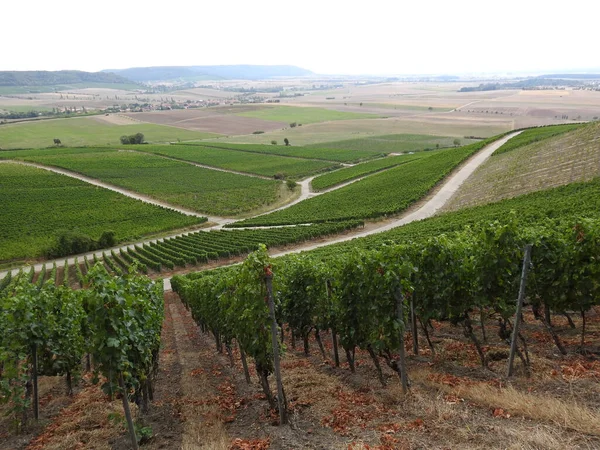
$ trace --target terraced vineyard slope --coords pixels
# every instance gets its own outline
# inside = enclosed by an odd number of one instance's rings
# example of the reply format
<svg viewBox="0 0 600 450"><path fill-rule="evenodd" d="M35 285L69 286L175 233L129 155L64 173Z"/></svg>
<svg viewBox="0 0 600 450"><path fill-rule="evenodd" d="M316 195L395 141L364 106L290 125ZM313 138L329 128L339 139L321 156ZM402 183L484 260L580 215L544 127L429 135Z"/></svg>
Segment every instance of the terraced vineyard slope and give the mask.
<svg viewBox="0 0 600 450"><path fill-rule="evenodd" d="M519 142L527 144L516 147L510 146L509 151L497 152L473 174L468 183L464 184L446 206L444 210L456 210L466 207L480 205L578 181L590 180L600 175L600 123L595 122L578 128L556 137L528 144L527 135ZM549 132L558 127L549 127L538 130ZM538 128L523 133L534 133Z"/></svg>

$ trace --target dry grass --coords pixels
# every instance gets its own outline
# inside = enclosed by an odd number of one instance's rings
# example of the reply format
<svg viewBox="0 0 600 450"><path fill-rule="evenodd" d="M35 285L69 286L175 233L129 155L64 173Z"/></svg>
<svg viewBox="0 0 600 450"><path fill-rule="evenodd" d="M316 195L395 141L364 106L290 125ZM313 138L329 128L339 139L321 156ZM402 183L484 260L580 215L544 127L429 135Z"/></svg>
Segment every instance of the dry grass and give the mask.
<svg viewBox="0 0 600 450"><path fill-rule="evenodd" d="M54 422L44 430L45 431L30 443L28 450L57 450L81 448L99 450L111 449L110 441L118 438L125 433L122 403L119 399L109 403L98 386L87 386L75 398L72 404L65 408ZM137 410L136 405L131 403L132 413L136 414ZM110 421L109 416L117 418Z"/></svg>
<svg viewBox="0 0 600 450"><path fill-rule="evenodd" d="M199 349L193 345L188 336L191 330L186 326L191 318L182 316L183 305L171 303L168 307L174 326L174 334L177 347L177 355L182 372L181 381L177 388L181 389L181 402L178 406L183 421L182 450L204 449L217 450L225 450L229 448L230 439L223 423L219 406L216 401L206 401L215 399L216 393L213 384L216 374L204 369L200 369L202 359L205 365L209 364L212 356L210 348L204 347Z"/></svg>
<svg viewBox="0 0 600 450"><path fill-rule="evenodd" d="M493 156L481 166L477 170L459 189L442 210L447 211L485 204L528 193L560 186L574 182L587 181L600 175L600 124L592 124L565 135L531 144L502 154Z"/></svg>
<svg viewBox="0 0 600 450"><path fill-rule="evenodd" d="M510 386L503 388L497 388L483 383L459 385L453 388L427 378L431 372L422 370L417 370L410 375L422 384L463 399L471 401L488 408L492 411L500 409L504 410L504 414L524 417L532 420L555 425L565 430L575 431L587 435L600 436L600 413L589 408L578 404L573 399L568 402L563 400L520 391Z"/></svg>

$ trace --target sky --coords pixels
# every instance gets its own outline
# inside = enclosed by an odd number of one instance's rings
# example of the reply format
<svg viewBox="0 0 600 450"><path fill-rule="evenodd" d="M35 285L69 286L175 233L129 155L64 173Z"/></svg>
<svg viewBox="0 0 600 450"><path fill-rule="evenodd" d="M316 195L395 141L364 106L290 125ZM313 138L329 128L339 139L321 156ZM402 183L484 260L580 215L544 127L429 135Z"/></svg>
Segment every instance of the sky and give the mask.
<svg viewBox="0 0 600 450"><path fill-rule="evenodd" d="M467 74L533 72L557 70L600 69L598 21L600 16L600 0L579 0L571 3L533 0L504 0L500 2L461 0L404 1L312 0L294 1L272 0L169 1L111 0L96 2L65 0L33 0L17 2L6 0L0 9L3 20L0 29L0 70L78 70L93 71L134 67L178 65L249 64L288 64L300 66L321 74L375 75L414 74Z"/></svg>

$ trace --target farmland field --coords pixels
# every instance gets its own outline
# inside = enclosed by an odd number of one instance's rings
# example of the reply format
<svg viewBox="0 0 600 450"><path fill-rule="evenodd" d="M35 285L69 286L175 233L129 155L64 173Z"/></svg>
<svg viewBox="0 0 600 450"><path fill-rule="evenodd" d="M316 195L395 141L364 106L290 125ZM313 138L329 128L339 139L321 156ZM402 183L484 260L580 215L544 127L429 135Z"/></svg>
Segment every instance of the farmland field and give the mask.
<svg viewBox="0 0 600 450"><path fill-rule="evenodd" d="M143 123L127 125L115 125L94 116L84 117L44 120L0 125L0 148L35 148L52 146L54 137L60 139L63 145L74 147L86 145L116 145L120 144L119 138L124 135L143 133L147 142L167 142L179 139L183 140L202 139L216 136L215 134L190 131L172 127Z"/></svg>
<svg viewBox="0 0 600 450"><path fill-rule="evenodd" d="M333 172L316 177L311 183L312 189L318 191L349 181L353 179L403 164L407 163L416 159L419 159L430 156L434 153L424 152L410 155L391 156L374 160L337 170Z"/></svg>
<svg viewBox="0 0 600 450"><path fill-rule="evenodd" d="M270 106L254 110L237 113L241 116L256 118L267 120L291 123L306 124L320 122L342 120L370 118L376 118L377 116L373 114L363 113L343 112L322 108L303 107L281 106Z"/></svg>
<svg viewBox="0 0 600 450"><path fill-rule="evenodd" d="M11 157L67 169L88 176L168 202L208 214L234 216L275 202L280 196L280 182L233 174L201 168L187 163L168 159L149 154L101 149L100 153L92 149L73 150L67 148L63 154L63 150L37 150L0 153L0 157Z"/></svg>
<svg viewBox="0 0 600 450"><path fill-rule="evenodd" d="M218 107L165 111L156 111L137 113L130 113L124 114L129 118L140 121L163 125L167 125L187 130L228 135L238 135L249 134L257 130L270 131L282 129L287 123L237 115L236 111L246 111L253 108L241 106L227 108Z"/></svg>
<svg viewBox="0 0 600 450"><path fill-rule="evenodd" d="M339 149L317 148L289 146L282 145L244 144L240 144L216 142L205 142L197 143L190 142L181 145L197 145L250 152L309 159L318 159L350 163L368 159L384 155L382 153L366 150L355 150Z"/></svg>
<svg viewBox="0 0 600 450"><path fill-rule="evenodd" d="M386 135L369 137L357 139L352 139L308 145L308 148L314 147L359 150L364 150L375 151L385 153L392 153L428 150L443 147L450 147L454 145L455 137L445 136L402 134L395 134L391 135ZM466 145L476 141L470 139L458 138L462 146Z"/></svg>
<svg viewBox="0 0 600 450"><path fill-rule="evenodd" d="M110 230L115 232L118 241L138 238L146 234L194 225L200 223L201 219L187 216L162 208L144 203L107 190L96 187L72 178L52 173L44 170L8 163L0 163L0 184L2 192L0 199L0 261L41 256L43 250L51 244L60 231L77 230L97 240L103 232Z"/></svg>
<svg viewBox="0 0 600 450"><path fill-rule="evenodd" d="M293 145L314 145L324 147L322 143L394 134L411 134L424 135L451 136L462 140L464 136L488 137L514 129L514 120L504 117L486 117L474 119L455 116L454 113L422 118L418 117L383 118L342 120L309 124L298 127L272 131L261 135L250 135L229 137L220 139L227 142L242 143L267 143L274 139L281 143L286 136Z"/></svg>
<svg viewBox="0 0 600 450"><path fill-rule="evenodd" d="M334 169L341 166L328 162L294 158L265 154L213 148L201 146L180 145L160 146L143 145L135 146L136 150L157 154L210 166L271 177L279 174L289 178L299 178L316 173Z"/></svg>

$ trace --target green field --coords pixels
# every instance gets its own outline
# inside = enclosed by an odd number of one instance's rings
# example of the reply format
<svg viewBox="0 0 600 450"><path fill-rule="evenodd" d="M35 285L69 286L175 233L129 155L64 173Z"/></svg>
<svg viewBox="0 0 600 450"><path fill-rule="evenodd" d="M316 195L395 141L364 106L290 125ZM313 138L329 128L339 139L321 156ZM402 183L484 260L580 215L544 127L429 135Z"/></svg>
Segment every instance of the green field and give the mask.
<svg viewBox="0 0 600 450"><path fill-rule="evenodd" d="M207 142L195 143L191 142L180 145L194 145L235 150L257 153L270 154L299 158L314 159L350 163L373 158L385 155L382 153L366 150L330 149L279 145L261 144L243 144L212 142Z"/></svg>
<svg viewBox="0 0 600 450"><path fill-rule="evenodd" d="M372 218L399 213L421 198L458 164L491 141L487 140L468 146L441 151L371 176L339 189L303 201L289 208L233 224L230 226L275 225L324 222L328 221Z"/></svg>
<svg viewBox="0 0 600 450"><path fill-rule="evenodd" d="M319 143L320 144L307 145L308 148L326 148L356 150L365 150L386 153L414 152L419 151L454 146L454 141L457 137L413 134L393 134L391 135L375 136L371 137ZM460 145L467 145L478 141L469 139L459 138Z"/></svg>
<svg viewBox="0 0 600 450"><path fill-rule="evenodd" d="M306 124L329 121L370 118L375 118L380 117L374 114L343 112L321 108L311 107L275 106L268 106L257 110L241 112L235 115L256 118L266 120L302 124Z"/></svg>
<svg viewBox="0 0 600 450"><path fill-rule="evenodd" d="M54 137L60 139L63 145L68 146L119 145L121 136L134 134L139 132L144 134L146 141L158 143L180 140L202 139L218 136L211 133L196 132L168 126L142 123L129 125L117 125L106 122L99 117L87 117L67 118L24 122L0 125L0 148L36 148L52 146Z"/></svg>
<svg viewBox="0 0 600 450"><path fill-rule="evenodd" d="M203 222L199 218L191 217L132 199L111 191L93 186L75 179L39 169L3 162L0 166L0 212L0 261L37 257L52 243L58 233L64 230L78 230L97 240L103 232L109 230L114 231L118 241L137 239L144 235L151 233L189 226Z"/></svg>
<svg viewBox="0 0 600 450"><path fill-rule="evenodd" d="M177 205L193 209L202 213L229 216L245 213L272 203L278 199L280 192L280 183L274 180L267 180L202 168L183 162L172 160L149 154L103 149L97 150L91 148L87 149L26 150L0 153L0 157L21 159L64 168L79 173Z"/></svg>
<svg viewBox="0 0 600 450"><path fill-rule="evenodd" d="M158 146L148 145L135 146L136 150L153 153L210 166L220 168L272 177L280 175L286 178L298 179L306 176L340 167L338 164L322 161L285 157L274 155L197 146L169 145Z"/></svg>
<svg viewBox="0 0 600 450"><path fill-rule="evenodd" d="M391 156L366 162L334 171L333 172L321 175L314 179L311 184L313 190L320 191L351 180L386 169L410 162L416 159L430 156L433 153L425 152L421 152L411 155Z"/></svg>

